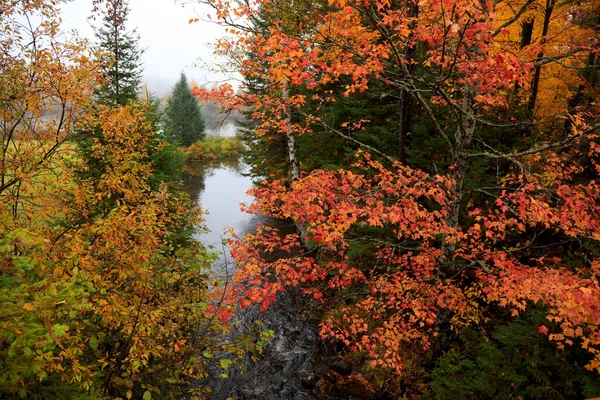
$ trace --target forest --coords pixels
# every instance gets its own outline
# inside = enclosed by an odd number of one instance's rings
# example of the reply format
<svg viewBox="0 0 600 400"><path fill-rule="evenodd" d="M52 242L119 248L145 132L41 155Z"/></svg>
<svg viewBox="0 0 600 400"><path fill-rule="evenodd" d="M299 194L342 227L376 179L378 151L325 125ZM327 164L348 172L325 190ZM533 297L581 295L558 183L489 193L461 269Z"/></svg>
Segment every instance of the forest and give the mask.
<svg viewBox="0 0 600 400"><path fill-rule="evenodd" d="M183 73L161 117L156 100L139 98L141 72L135 32L126 31L127 1L93 1L97 8L96 44L60 32L59 0L11 0L0 4L0 265L0 397L36 399L94 398L211 398L211 379L226 380L249 359L260 359L277 333L256 322L251 334L233 336L238 313L255 308L266 314L287 294L302 298L297 314L319 330L319 356L299 398L346 399L582 399L600 396L600 78L600 1L596 0L295 0L193 0L211 9L210 20L226 27L228 34L214 45L226 69L238 71L244 79L240 88L227 84L190 88ZM251 233L231 232L229 243L236 270L230 281L214 276L211 266L218 256L193 237L204 229L202 212L182 190L179 181L186 149L200 159L215 143L204 134L198 103L218 105L224 114L236 114L248 172L255 181L254 202L242 207L264 221Z"/></svg>
<svg viewBox="0 0 600 400"><path fill-rule="evenodd" d="M245 308L257 303L266 311L285 290L296 289L323 305L312 313L323 339L353 368L350 374L319 382L326 390L360 384L376 397L383 393L392 398L581 398L597 396L600 366L599 293L600 189L598 87L600 2L594 1L523 0L519 1L377 0L277 1L236 2L210 1L217 19L232 34L218 43L218 50L244 77L244 93L235 93L227 84L213 90L197 89L198 97L220 101L222 107L242 110L249 120L243 130L249 150L246 158L258 183L249 212L294 222L293 233L265 224L253 234L234 238L233 254L239 265L230 299Z"/></svg>
<svg viewBox="0 0 600 400"><path fill-rule="evenodd" d="M86 399L109 398L134 399L201 397L204 387L190 383L206 378L207 365L214 363L213 354L228 352L231 346L215 341L227 328L215 315L218 302L208 270L216 256L192 237L203 230L203 214L184 192L178 182L185 155L177 148L183 141L180 126L185 125L186 140L192 136L192 126L197 126L196 139L202 139L203 121L192 118L193 107L182 120L163 122L157 111L157 101L139 98L142 77L138 37L126 27L128 3L118 0L96 3L95 43L60 31L60 10L58 1L34 0L0 1L0 66L0 304L0 398L47 399ZM198 118L201 112L188 87L189 98Z"/></svg>

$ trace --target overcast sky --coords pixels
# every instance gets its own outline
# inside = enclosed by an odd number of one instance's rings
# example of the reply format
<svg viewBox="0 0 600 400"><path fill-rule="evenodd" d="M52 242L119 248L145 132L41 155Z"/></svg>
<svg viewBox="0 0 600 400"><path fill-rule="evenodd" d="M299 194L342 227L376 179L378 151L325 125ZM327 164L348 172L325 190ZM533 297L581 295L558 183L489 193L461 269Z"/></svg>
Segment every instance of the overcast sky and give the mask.
<svg viewBox="0 0 600 400"><path fill-rule="evenodd" d="M225 79L225 75L212 73L208 69L216 63L210 45L218 37L223 36L225 30L213 23L202 21L190 24L187 22L192 18L206 16L208 10L200 5L188 4L184 7L173 0L129 0L130 11L126 25L128 30L136 28L140 36L140 46L146 49L142 57L144 65L144 79L148 84L150 92L161 96L172 87L179 77L181 71L201 85ZM81 36L94 40L91 23L101 23L89 19L93 7L92 0L75 0L61 5L63 22L62 26L65 31L76 29Z"/></svg>

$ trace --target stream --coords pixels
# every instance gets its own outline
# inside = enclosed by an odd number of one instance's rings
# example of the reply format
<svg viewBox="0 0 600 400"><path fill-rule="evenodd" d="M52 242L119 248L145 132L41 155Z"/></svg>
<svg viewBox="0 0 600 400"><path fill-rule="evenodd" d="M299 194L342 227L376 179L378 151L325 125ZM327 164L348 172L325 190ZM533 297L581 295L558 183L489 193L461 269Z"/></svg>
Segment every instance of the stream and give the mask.
<svg viewBox="0 0 600 400"><path fill-rule="evenodd" d="M311 386L307 384L307 378L311 373L318 346L317 329L314 325L300 318L301 311L307 307L302 296L290 292L280 296L277 302L265 313L261 313L256 306L237 313L234 334L243 334L252 329L254 321L259 320L264 324L263 329L273 330L276 336L265 345L262 356L254 360L249 356L245 357L244 364L245 371L236 370L230 371L228 379L222 379L216 374L200 384L206 384L213 390L209 399L315 399ZM229 253L223 242L225 228L234 228L238 235L251 232L262 218L242 213L239 208L240 202L249 202L253 199L245 193L253 185L250 178L242 175L245 167L236 161L218 163L206 164L198 163L188 164L187 171L182 176L186 192L207 211L206 224L210 232L198 235L197 239L207 246L214 246L214 250ZM212 268L214 272L225 272L228 276L233 273L234 268L229 255L223 254Z"/></svg>

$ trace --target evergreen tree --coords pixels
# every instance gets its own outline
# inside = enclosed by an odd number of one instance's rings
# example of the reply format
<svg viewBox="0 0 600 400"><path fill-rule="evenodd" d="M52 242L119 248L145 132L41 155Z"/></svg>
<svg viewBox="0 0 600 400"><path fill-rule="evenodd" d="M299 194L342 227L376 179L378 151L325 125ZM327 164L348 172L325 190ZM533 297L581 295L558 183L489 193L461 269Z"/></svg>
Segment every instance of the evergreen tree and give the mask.
<svg viewBox="0 0 600 400"><path fill-rule="evenodd" d="M182 73L180 78L173 88L173 90L167 101L167 106L165 112L165 132L167 137L171 140L179 142L182 146L188 146L197 141L202 140L205 136L205 123L201 113L198 99L192 95L186 76Z"/></svg>
<svg viewBox="0 0 600 400"><path fill-rule="evenodd" d="M146 116L146 122L152 126L153 137L148 141L146 162L150 163L153 172L147 182L154 191L163 182L178 181L184 162L184 154L175 146L166 142L158 135L161 116L158 107L158 102L147 93L145 101L139 98L143 68L140 60L143 53L138 47L139 36L135 30L128 32L126 28L127 17L129 10L126 0L106 0L102 26L95 29L98 42L96 46L104 55L98 62L104 73L105 83L95 90L95 100L100 109L107 107L115 110L126 105L136 110L143 109ZM98 145L107 145L105 134L98 126L86 132L79 132L78 151L87 166L77 171L79 179L92 178L99 179L106 171L105 161L94 152Z"/></svg>
<svg viewBox="0 0 600 400"><path fill-rule="evenodd" d="M105 85L97 89L96 93L99 102L112 105L125 105L137 99L141 83L142 69L140 57L143 53L138 44L140 38L135 29L128 32L125 25L129 11L127 0L107 0L107 8L104 14L101 27L95 28L95 34L98 41L97 46L105 53L99 61L105 74L106 81Z"/></svg>
<svg viewBox="0 0 600 400"><path fill-rule="evenodd" d="M476 332L466 329L450 350L437 360L437 366L432 370L430 386L436 399L466 399L483 398L492 400L513 398L532 399L579 399L595 397L600 393L600 382L594 372L586 370L584 366L589 360L589 355L576 346L570 347L560 352L555 343L551 342L537 329L548 321L546 312L534 306L533 310L529 310L508 325L496 325L492 334L485 338Z"/></svg>

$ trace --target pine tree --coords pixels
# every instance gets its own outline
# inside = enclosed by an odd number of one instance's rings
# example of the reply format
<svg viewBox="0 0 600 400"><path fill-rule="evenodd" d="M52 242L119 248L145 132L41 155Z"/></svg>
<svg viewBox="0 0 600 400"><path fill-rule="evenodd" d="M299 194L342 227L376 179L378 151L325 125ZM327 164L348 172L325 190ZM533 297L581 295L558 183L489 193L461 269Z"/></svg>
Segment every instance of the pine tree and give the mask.
<svg viewBox="0 0 600 400"><path fill-rule="evenodd" d="M112 105L125 105L137 99L141 83L142 72L141 57L143 51L138 44L140 38L135 29L127 32L125 25L129 11L127 0L108 0L101 27L95 28L95 34L98 41L97 47L104 52L104 56L99 60L105 75L106 81L105 85L97 89L96 93L99 102Z"/></svg>
<svg viewBox="0 0 600 400"><path fill-rule="evenodd" d="M188 146L197 141L202 140L205 136L205 123L201 113L198 99L192 95L186 76L182 73L180 78L173 88L173 90L167 101L167 105L165 113L165 135L171 140L179 142L182 146Z"/></svg>

